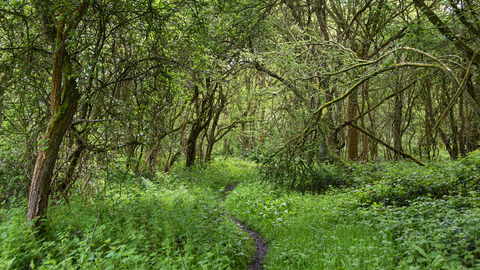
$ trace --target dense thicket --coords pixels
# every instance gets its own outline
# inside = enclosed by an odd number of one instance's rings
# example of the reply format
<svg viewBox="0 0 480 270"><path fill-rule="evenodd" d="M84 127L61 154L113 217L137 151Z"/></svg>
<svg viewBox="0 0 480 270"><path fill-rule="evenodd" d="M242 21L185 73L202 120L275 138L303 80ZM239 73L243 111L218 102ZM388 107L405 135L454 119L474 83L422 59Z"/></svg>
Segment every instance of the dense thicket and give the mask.
<svg viewBox="0 0 480 270"><path fill-rule="evenodd" d="M108 170L112 165L125 166L138 174L168 171L183 154L188 168L200 157L206 161L211 160L213 145L240 124L244 118L239 110L232 108L234 97L242 94L230 81L238 76L239 49L243 48L252 35L259 31L270 8L265 2L155 1L45 1L2 2L1 24L2 38L1 64L2 68L2 141L5 150L2 154L2 196L5 201L17 193L27 194L29 184L29 220L42 216L48 203L49 195L54 194L68 198L72 187L77 184L85 187L92 183L92 172L98 169Z"/></svg>
<svg viewBox="0 0 480 270"><path fill-rule="evenodd" d="M251 55L256 69L283 86L275 98L278 105L272 108L269 124L277 128L269 131L276 140L272 140L273 151L268 147L266 153L260 152L259 158L265 163L264 170L271 180L302 190L320 191L331 185L342 185L347 183L330 182L320 168L324 162L337 161L349 167L351 162L360 162L410 159L423 167L428 160L436 159L443 150L453 159L464 156L478 148L479 87L476 74L479 68L478 19L478 3L470 1L284 1L282 5L276 6L277 16L271 16L269 21L275 31L268 32L271 42Z"/></svg>
<svg viewBox="0 0 480 270"><path fill-rule="evenodd" d="M105 189L119 171L135 174L138 180L171 170L176 163L189 167L206 163L217 155L237 155L248 156L260 163L266 180L306 192L322 192L333 187L348 187L356 184L351 178L339 177L326 169L325 164L339 163L347 169L358 163L408 159L423 167L446 153L450 159L465 157L479 148L480 80L480 4L474 0L425 1L362 0L320 1L307 0L146 1L85 0L81 1L20 0L0 2L0 196L2 201L10 202L16 197L29 198L28 220L40 225L51 197L69 202L75 192L89 196ZM441 198L450 187L444 186L431 196Z"/></svg>

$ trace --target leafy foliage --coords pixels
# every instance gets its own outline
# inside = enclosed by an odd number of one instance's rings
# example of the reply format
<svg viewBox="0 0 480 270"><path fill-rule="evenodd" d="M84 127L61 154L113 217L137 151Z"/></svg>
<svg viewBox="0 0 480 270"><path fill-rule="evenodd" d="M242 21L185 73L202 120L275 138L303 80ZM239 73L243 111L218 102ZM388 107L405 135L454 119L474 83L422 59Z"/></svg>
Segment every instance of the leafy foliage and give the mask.
<svg viewBox="0 0 480 270"><path fill-rule="evenodd" d="M119 179L95 197L74 196L68 205L59 200L50 209L44 224L47 230L42 240L36 240L33 233L24 222L25 205L19 205L8 210L3 210L0 237L1 269L19 269L29 267L40 269L173 269L185 268L212 269L245 268L252 251L252 240L231 222L221 202L221 189L228 183L238 180L250 166L246 165L237 167L232 163L243 164L239 162L232 162L227 167L223 162L201 170L186 170L179 174L163 175L151 180L143 179L141 189L136 184L137 178L130 173L125 180ZM190 181L187 176L196 181ZM121 171L118 175L124 175Z"/></svg>
<svg viewBox="0 0 480 270"><path fill-rule="evenodd" d="M321 159L328 160L326 156L321 157L321 148L322 146L318 140L307 145L302 146L302 149L298 149L298 146L293 146L288 144L279 149L260 149L255 153L249 157L261 164L260 169L265 181L269 182L277 186L299 191L303 193L307 192L319 194L333 188L344 188L356 185L352 177L351 177L335 163L330 164L318 163L316 161Z"/></svg>
<svg viewBox="0 0 480 270"><path fill-rule="evenodd" d="M271 245L267 258L267 265L272 269L461 269L478 267L480 262L480 226L480 198L477 185L480 156L475 153L466 158L456 161L431 162L429 167L412 166L410 162L396 163L374 163L362 165L353 165L352 170L352 181L356 183L355 187L339 189L331 189L321 195L306 194L302 195L287 188L274 188L273 184L243 183L227 198L226 207L249 225L257 229L270 241Z"/></svg>
<svg viewBox="0 0 480 270"><path fill-rule="evenodd" d="M379 204L404 206L409 205L411 201L419 197L429 197L440 199L447 195L449 196L460 195L467 195L471 193L477 193L480 189L480 166L478 153L472 153L471 155L457 162L446 161L442 162L432 162L431 166L427 168L423 168L416 166L411 166L410 163L394 163L385 165L371 166L367 169L359 167L361 171L355 172L359 175L365 174L377 179L381 180L365 186L363 190L364 194L360 200L363 204L370 205L375 202Z"/></svg>
<svg viewBox="0 0 480 270"><path fill-rule="evenodd" d="M0 160L3 160L0 164L0 202L7 202L10 200L17 198L25 198L27 194L29 184L28 180L22 172L24 168L22 168L23 161L22 160L22 154L16 146L16 138L7 139L0 135L0 146L2 150L0 153Z"/></svg>

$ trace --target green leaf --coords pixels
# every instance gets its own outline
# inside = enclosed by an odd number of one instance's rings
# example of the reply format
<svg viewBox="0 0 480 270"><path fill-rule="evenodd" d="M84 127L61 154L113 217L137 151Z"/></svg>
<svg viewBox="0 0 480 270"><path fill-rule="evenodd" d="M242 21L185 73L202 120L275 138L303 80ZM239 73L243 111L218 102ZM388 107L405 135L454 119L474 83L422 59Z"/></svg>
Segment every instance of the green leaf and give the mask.
<svg viewBox="0 0 480 270"><path fill-rule="evenodd" d="M94 252L90 252L87 257L87 260L90 261L94 260L95 256Z"/></svg>
<svg viewBox="0 0 480 270"><path fill-rule="evenodd" d="M413 245L414 248L422 255L426 258L428 258L428 256L423 249L416 245Z"/></svg>
<svg viewBox="0 0 480 270"><path fill-rule="evenodd" d="M445 261L445 257L444 259L439 253L435 258L433 262L432 261L432 266L435 267L440 267L442 266L444 261Z"/></svg>
<svg viewBox="0 0 480 270"><path fill-rule="evenodd" d="M105 258L109 258L113 256L115 253L114 251L110 251L106 256Z"/></svg>

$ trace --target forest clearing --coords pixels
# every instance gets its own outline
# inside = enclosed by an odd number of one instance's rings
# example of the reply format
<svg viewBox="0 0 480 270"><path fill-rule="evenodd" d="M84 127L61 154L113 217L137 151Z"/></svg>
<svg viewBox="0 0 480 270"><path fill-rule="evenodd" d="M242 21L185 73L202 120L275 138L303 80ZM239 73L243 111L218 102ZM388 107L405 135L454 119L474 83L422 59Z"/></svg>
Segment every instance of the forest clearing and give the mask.
<svg viewBox="0 0 480 270"><path fill-rule="evenodd" d="M0 269L480 269L480 2L474 0L60 0L0 0Z"/></svg>

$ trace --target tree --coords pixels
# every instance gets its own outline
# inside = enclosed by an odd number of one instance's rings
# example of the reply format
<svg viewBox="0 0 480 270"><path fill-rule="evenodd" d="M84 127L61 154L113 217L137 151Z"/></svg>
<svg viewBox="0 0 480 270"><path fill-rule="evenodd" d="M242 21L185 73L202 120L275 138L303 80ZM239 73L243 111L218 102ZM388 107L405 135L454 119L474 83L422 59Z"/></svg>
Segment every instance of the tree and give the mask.
<svg viewBox="0 0 480 270"><path fill-rule="evenodd" d="M78 6L74 6L73 3L62 3L63 9L60 19L56 19L56 14L51 12L51 1L41 1L34 2L39 17L41 21L43 34L49 45L51 46L53 55L52 76L52 83L50 95L51 117L48 124L46 132L44 133L38 154L30 188L29 203L27 215L28 221L35 221L35 226L39 226L42 217L48 204L48 200L52 175L58 155L59 149L67 130L71 123L76 112L79 98L79 92L77 86L77 78L71 58L71 53L67 45L72 37L72 33L76 30L80 22L88 10L89 5L89 1L84 1Z"/></svg>

